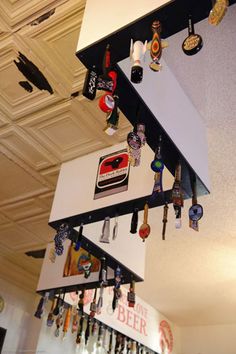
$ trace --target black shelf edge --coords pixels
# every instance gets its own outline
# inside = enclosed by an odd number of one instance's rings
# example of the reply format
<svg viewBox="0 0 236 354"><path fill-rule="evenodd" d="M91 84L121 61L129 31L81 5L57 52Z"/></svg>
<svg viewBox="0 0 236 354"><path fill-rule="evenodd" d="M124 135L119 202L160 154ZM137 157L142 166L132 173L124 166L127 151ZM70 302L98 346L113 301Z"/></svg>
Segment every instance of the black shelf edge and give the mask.
<svg viewBox="0 0 236 354"><path fill-rule="evenodd" d="M165 204L165 202L170 203L172 202L171 197L171 190L168 190L162 193L164 194L159 194L157 198L153 201L150 200L151 194L140 198L134 199L121 203L112 205L102 208L76 215L54 221L48 223L50 226L57 230L59 226L63 223L68 223L72 227L76 227L81 225L81 223L88 224L103 220L106 216L110 216L110 218L114 218L117 214L120 216L132 213L136 207L139 211L143 210L145 203L148 202L150 208L160 206ZM152 187L150 185L150 190Z"/></svg>
<svg viewBox="0 0 236 354"><path fill-rule="evenodd" d="M153 208L164 205L165 203L172 204L172 190L167 190L162 193L160 192L154 200L151 199L151 195L149 195L134 199L124 202L116 204L110 205L106 207L89 211L84 213L75 215L61 219L49 222L49 226L57 230L61 224L65 223L69 224L72 228L80 226L81 224L85 225L103 220L107 216L113 219L116 215L120 216L133 213L134 209L136 208L140 211L144 209L144 206L147 201L149 208ZM188 199L190 197L184 190L184 199Z"/></svg>
<svg viewBox="0 0 236 354"><path fill-rule="evenodd" d="M169 37L178 32L186 28L186 36L182 39L184 40L187 35L188 21L188 15L191 14L194 22L195 23L207 18L212 7L212 2L209 0L176 0L171 2L170 2L162 7L147 14L126 26L121 28L108 36L85 48L76 52L76 55L79 59L87 68L92 68L94 64L98 70L101 70L104 52L107 44L110 44L113 64L115 64L129 56L130 44L130 39L145 41L146 39L151 41L152 35L151 25L154 20L159 20L162 25L162 31L161 36L163 39ZM236 3L236 0L230 0L229 5Z"/></svg>
<svg viewBox="0 0 236 354"><path fill-rule="evenodd" d="M115 258L98 246L85 236L83 234L81 242L81 248L82 248L98 259L105 257L106 259L106 265L115 271L115 269L119 266L121 270L122 278L121 284L130 284L133 279L136 283L145 280L118 261ZM92 289L100 287L100 281L93 281L95 282L76 284L69 286L62 286L57 288L53 288L36 291L40 294L44 294L46 292L54 291L54 294L58 294L62 292L69 293L67 292L78 291L84 289ZM115 286L115 277L108 280L108 286ZM75 229L74 232L73 237L77 237L78 233ZM130 237L137 237L137 235L130 235ZM141 238L139 242L142 242ZM115 242L114 240L110 242ZM89 277L87 280L89 281Z"/></svg>

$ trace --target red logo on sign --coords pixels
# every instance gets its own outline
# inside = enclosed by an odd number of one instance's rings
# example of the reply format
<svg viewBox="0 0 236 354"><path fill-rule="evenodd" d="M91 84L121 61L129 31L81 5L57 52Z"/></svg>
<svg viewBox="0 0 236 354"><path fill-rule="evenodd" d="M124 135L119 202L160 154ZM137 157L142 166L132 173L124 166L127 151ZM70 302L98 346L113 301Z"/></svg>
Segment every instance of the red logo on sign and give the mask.
<svg viewBox="0 0 236 354"><path fill-rule="evenodd" d="M171 354L171 353L173 349L173 335L169 324L167 321L163 320L164 321L161 321L159 326L160 338L160 343L161 351L164 353Z"/></svg>
<svg viewBox="0 0 236 354"><path fill-rule="evenodd" d="M129 155L126 148L117 152L107 155L100 157L96 182L94 199L96 199L117 193L119 193L128 190L129 162Z"/></svg>

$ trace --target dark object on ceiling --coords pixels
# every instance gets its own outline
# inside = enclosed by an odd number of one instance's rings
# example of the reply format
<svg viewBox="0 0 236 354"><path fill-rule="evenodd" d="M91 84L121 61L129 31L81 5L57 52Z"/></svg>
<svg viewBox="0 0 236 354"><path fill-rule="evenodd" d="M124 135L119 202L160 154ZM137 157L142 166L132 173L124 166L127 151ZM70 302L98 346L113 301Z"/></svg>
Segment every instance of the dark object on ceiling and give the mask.
<svg viewBox="0 0 236 354"><path fill-rule="evenodd" d="M30 23L31 26L35 26L46 20L52 16L55 12L55 8L54 8L49 11L40 16L34 20Z"/></svg>
<svg viewBox="0 0 236 354"><path fill-rule="evenodd" d="M37 67L37 66L32 63L26 56L19 52L19 55L17 59L19 60L18 63L15 59L14 61L19 71L32 83L39 89L42 90L46 90L51 94L53 94L53 90L46 78L42 73Z"/></svg>
<svg viewBox="0 0 236 354"><path fill-rule="evenodd" d="M79 91L77 91L71 94L71 98L75 98L79 96Z"/></svg>
<svg viewBox="0 0 236 354"><path fill-rule="evenodd" d="M38 259L43 259L45 255L46 249L42 249L38 250L25 252L26 255L30 257L32 257Z"/></svg>
<svg viewBox="0 0 236 354"><path fill-rule="evenodd" d="M27 81L21 81L20 80L19 85L25 89L26 91L31 92L33 91L33 88L31 84Z"/></svg>

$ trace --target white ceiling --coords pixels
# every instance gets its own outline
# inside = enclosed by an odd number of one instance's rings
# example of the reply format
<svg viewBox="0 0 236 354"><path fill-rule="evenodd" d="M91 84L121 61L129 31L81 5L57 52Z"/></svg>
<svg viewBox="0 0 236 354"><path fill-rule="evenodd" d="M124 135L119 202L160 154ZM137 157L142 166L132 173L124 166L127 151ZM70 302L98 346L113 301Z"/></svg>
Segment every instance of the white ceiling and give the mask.
<svg viewBox="0 0 236 354"><path fill-rule="evenodd" d="M0 253L2 277L31 290L35 289L41 262L24 256L25 251L39 248L52 239L54 232L47 225L52 199L61 162L125 140L130 124L122 116L120 129L113 138L103 134L104 118L97 105L80 97L71 99L71 93L82 89L85 71L74 55L79 33L85 1L66 0L1 0L0 5L0 214ZM198 199L203 204L205 215L200 224L200 232L196 233L188 228L187 212L190 201L185 203L185 219L181 230L174 230L173 213L170 206L166 241L161 241L162 207L150 210L150 223L153 231L147 242L147 258L145 283L137 285L138 294L179 325L235 323L236 301L236 249L235 172L235 149L236 83L236 49L235 45L236 31L236 5L230 7L222 23L216 28L210 27L206 20L196 25L194 30L203 36L204 47L196 56L188 57L181 52L182 41L187 35L186 30L168 39L170 46L162 55L201 114L207 128L209 147L209 166L212 186L210 195ZM46 76L55 93L50 95L35 88L32 93L27 93L17 82L24 79L14 64L18 50L30 58ZM36 18L56 6L56 12L52 17L37 26L28 25Z"/></svg>

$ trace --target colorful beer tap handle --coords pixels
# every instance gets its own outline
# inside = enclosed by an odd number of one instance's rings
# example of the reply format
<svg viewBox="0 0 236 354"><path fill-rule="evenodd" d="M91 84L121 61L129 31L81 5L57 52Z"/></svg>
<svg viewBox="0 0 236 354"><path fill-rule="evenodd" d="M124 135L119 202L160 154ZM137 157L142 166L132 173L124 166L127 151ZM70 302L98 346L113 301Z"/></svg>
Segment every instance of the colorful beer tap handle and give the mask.
<svg viewBox="0 0 236 354"><path fill-rule="evenodd" d="M107 335L108 331L106 326L104 324L104 327L102 339L102 347L105 352L106 352L107 346Z"/></svg>
<svg viewBox="0 0 236 354"><path fill-rule="evenodd" d="M81 317L84 313L84 303L85 289L81 290L81 292L79 296L79 300L78 305L79 311L81 315Z"/></svg>
<svg viewBox="0 0 236 354"><path fill-rule="evenodd" d="M164 164L162 160L162 156L161 152L162 148L162 137L160 134L158 144L155 154L154 159L151 163L151 170L155 172L154 179L154 185L151 197L151 200L155 200L157 197L159 193L163 193L162 181L162 177L164 168Z"/></svg>
<svg viewBox="0 0 236 354"><path fill-rule="evenodd" d="M66 261L64 268L64 276L70 276L71 274L71 269L72 263L71 265L72 259L72 250L74 249L74 245L73 241L71 241L70 246L69 245L67 254Z"/></svg>
<svg viewBox="0 0 236 354"><path fill-rule="evenodd" d="M97 332L98 328L98 324L95 318L92 325L92 336L95 336Z"/></svg>
<svg viewBox="0 0 236 354"><path fill-rule="evenodd" d="M93 66L93 69L88 69L86 75L84 82L82 93L82 95L90 100L94 100L95 96L96 98L96 93L98 81L98 75Z"/></svg>
<svg viewBox="0 0 236 354"><path fill-rule="evenodd" d="M75 248L74 246L75 251L79 251L79 250L81 246L82 239L83 233L83 223L81 223L78 233L77 238L75 244Z"/></svg>
<svg viewBox="0 0 236 354"><path fill-rule="evenodd" d="M130 284L129 293L128 291L127 296L128 306L130 307L134 307L135 305L135 282L133 279Z"/></svg>
<svg viewBox="0 0 236 354"><path fill-rule="evenodd" d="M211 25L218 25L222 20L225 15L226 12L229 5L229 1L227 0L214 0L212 1L213 5L212 9L209 14L208 20Z"/></svg>
<svg viewBox="0 0 236 354"><path fill-rule="evenodd" d="M43 315L44 301L44 296L42 296L39 301L36 311L34 315L35 317L41 319L42 315Z"/></svg>
<svg viewBox="0 0 236 354"><path fill-rule="evenodd" d="M87 319L87 324L85 334L85 345L87 345L88 340L90 336L91 328L91 318L89 315Z"/></svg>
<svg viewBox="0 0 236 354"><path fill-rule="evenodd" d="M135 208L133 213L132 215L131 222L130 233L135 234L137 233L138 219L138 208Z"/></svg>
<svg viewBox="0 0 236 354"><path fill-rule="evenodd" d="M117 238L118 232L118 214L115 215L114 227L113 225L112 239L115 240Z"/></svg>
<svg viewBox="0 0 236 354"><path fill-rule="evenodd" d="M194 180L192 184L192 194L193 192L192 199L192 205L189 209L189 227L196 231L199 231L199 228L198 221L202 218L203 214L203 208L199 203L198 205L197 199L196 184L196 180Z"/></svg>
<svg viewBox="0 0 236 354"><path fill-rule="evenodd" d="M97 298L97 288L95 288L94 293L93 301L91 302L90 307L90 317L93 318L94 318L95 315L97 311L96 296Z"/></svg>
<svg viewBox="0 0 236 354"><path fill-rule="evenodd" d="M110 354L112 353L113 343L113 331L111 328L109 340L109 345L107 353Z"/></svg>
<svg viewBox="0 0 236 354"><path fill-rule="evenodd" d="M126 353L129 354L130 354L131 348L131 341L128 337L127 339L126 344Z"/></svg>
<svg viewBox="0 0 236 354"><path fill-rule="evenodd" d="M107 286L108 282L107 281L107 270L106 259L105 257L101 257L100 262L101 262L99 276L99 281L102 287Z"/></svg>
<svg viewBox="0 0 236 354"><path fill-rule="evenodd" d="M79 344L81 343L82 333L83 333L84 317L85 317L83 313L80 319L78 330L77 332L76 343Z"/></svg>
<svg viewBox="0 0 236 354"><path fill-rule="evenodd" d="M172 190L172 200L176 218L175 223L175 227L177 228L181 228L181 209L183 206L183 194L181 186L181 166L180 162L179 162L176 167L175 174L175 179Z"/></svg>
<svg viewBox="0 0 236 354"><path fill-rule="evenodd" d="M167 216L168 218L168 205L169 204L165 203L163 211L163 218L162 223L163 221L162 236L162 240L166 240L165 239L166 225L168 221Z"/></svg>
<svg viewBox="0 0 236 354"><path fill-rule="evenodd" d="M101 233L100 239L99 241L103 243L110 243L109 239L110 237L110 217L108 216L106 217L105 218L103 224L102 231L102 235Z"/></svg>
<svg viewBox="0 0 236 354"><path fill-rule="evenodd" d="M160 59L162 54L162 47L160 35L161 30L161 26L160 21L154 21L152 24L153 37L151 42L150 53L150 54L152 61L149 66L150 68L151 69L156 72L160 71L161 67L160 63L159 62Z"/></svg>
<svg viewBox="0 0 236 354"><path fill-rule="evenodd" d="M107 135L112 136L118 130L119 120L119 114L120 114L118 106L119 100L119 99L118 95L113 95L114 102L114 106L112 110L107 113L106 124L106 128L105 126L104 131Z"/></svg>
<svg viewBox="0 0 236 354"><path fill-rule="evenodd" d="M59 314L56 319L56 329L54 333L55 337L59 337L60 331L60 329L63 323L63 319L62 314L59 313Z"/></svg>
<svg viewBox="0 0 236 354"><path fill-rule="evenodd" d="M97 305L97 309L96 313L99 314L101 313L101 311L103 304L103 298L104 288L101 284L100 289L99 297Z"/></svg>
<svg viewBox="0 0 236 354"><path fill-rule="evenodd" d="M104 327L103 323L100 323L98 331L98 340L97 342L98 348L102 346L102 341L104 333L105 328Z"/></svg>
<svg viewBox="0 0 236 354"><path fill-rule="evenodd" d="M76 308L76 313L74 313L72 323L72 327L71 331L72 333L77 332L78 328L79 320L79 315L77 310Z"/></svg>
<svg viewBox="0 0 236 354"><path fill-rule="evenodd" d="M139 230L139 235L142 239L143 241L143 243L148 236L149 236L151 229L149 224L148 223L148 204L146 203L144 207L144 218L143 223L140 227Z"/></svg>
<svg viewBox="0 0 236 354"><path fill-rule="evenodd" d="M57 298L56 304L53 311L53 315L56 316L59 314L60 302L61 304L60 293Z"/></svg>
<svg viewBox="0 0 236 354"><path fill-rule="evenodd" d="M189 56L196 54L200 51L203 45L203 41L201 36L197 34L195 34L193 20L191 15L189 15L188 24L188 37L184 40L182 45L182 49L185 54Z"/></svg>
<svg viewBox="0 0 236 354"><path fill-rule="evenodd" d="M56 298L54 297L52 301L52 303L50 311L47 318L47 325L48 327L52 327L52 326L54 322L54 316L53 312L55 308L56 304Z"/></svg>
<svg viewBox="0 0 236 354"><path fill-rule="evenodd" d="M63 340L66 336L66 334L68 330L70 324L71 316L71 306L69 306L66 312L66 314L63 327Z"/></svg>
<svg viewBox="0 0 236 354"><path fill-rule="evenodd" d="M113 290L113 295L112 308L114 312L117 307L118 305L118 300L121 298L122 294L121 289L119 288L114 287Z"/></svg>

